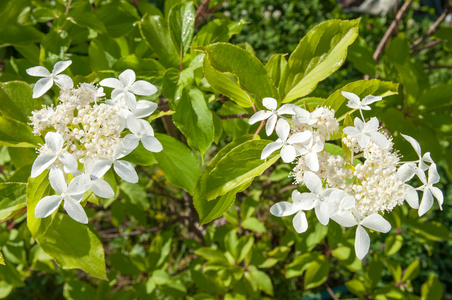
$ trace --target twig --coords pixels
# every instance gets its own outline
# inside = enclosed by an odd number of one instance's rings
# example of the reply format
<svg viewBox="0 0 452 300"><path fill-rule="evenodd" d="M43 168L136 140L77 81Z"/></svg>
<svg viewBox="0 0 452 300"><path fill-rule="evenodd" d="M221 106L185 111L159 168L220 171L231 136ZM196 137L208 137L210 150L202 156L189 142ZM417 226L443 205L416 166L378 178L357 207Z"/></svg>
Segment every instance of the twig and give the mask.
<svg viewBox="0 0 452 300"><path fill-rule="evenodd" d="M253 136L253 139L257 136L263 127L266 122L265 120L263 121L262 121L260 125L256 131Z"/></svg>
<svg viewBox="0 0 452 300"><path fill-rule="evenodd" d="M393 32L404 15L413 2L413 0L411 0L404 3L398 12L395 18L384 35L382 39L378 45L374 53L373 58L377 63L382 53L384 48Z"/></svg>
<svg viewBox="0 0 452 300"><path fill-rule="evenodd" d="M205 20L219 9L226 0L220 2L217 6L210 10L208 9L210 1L211 0L204 0L199 6L196 11L195 16L195 29L199 27Z"/></svg>
<svg viewBox="0 0 452 300"><path fill-rule="evenodd" d="M445 7L443 12L438 18L429 28L427 32L427 33L417 40L411 45L411 49L415 49L418 46L434 33L437 29L438 31L439 26L444 20L448 14L452 5L450 3L446 3Z"/></svg>
<svg viewBox="0 0 452 300"><path fill-rule="evenodd" d="M2 223L8 221L21 214L22 214L27 211L27 207L22 208L20 211L19 211L14 214L10 217L9 218L2 221L0 221L0 223Z"/></svg>
<svg viewBox="0 0 452 300"><path fill-rule="evenodd" d="M415 54L421 51L435 46L442 43L442 41L440 40L435 40L419 48L415 49L410 52L410 56L411 55Z"/></svg>
<svg viewBox="0 0 452 300"><path fill-rule="evenodd" d="M339 300L339 298L337 298L332 289L327 285L326 284L326 288L328 292L333 300Z"/></svg>
<svg viewBox="0 0 452 300"><path fill-rule="evenodd" d="M297 188L297 185L289 185L287 186L286 186L280 189L278 193L279 194L281 195L282 194L287 191L292 190Z"/></svg>
<svg viewBox="0 0 452 300"><path fill-rule="evenodd" d="M435 65L433 66L424 66L423 69L444 69L442 68L448 69L452 69L452 66L448 65Z"/></svg>
<svg viewBox="0 0 452 300"><path fill-rule="evenodd" d="M219 115L220 119L224 120L237 119L237 118L242 119L250 118L251 116L250 114L242 113L241 114L231 115Z"/></svg>

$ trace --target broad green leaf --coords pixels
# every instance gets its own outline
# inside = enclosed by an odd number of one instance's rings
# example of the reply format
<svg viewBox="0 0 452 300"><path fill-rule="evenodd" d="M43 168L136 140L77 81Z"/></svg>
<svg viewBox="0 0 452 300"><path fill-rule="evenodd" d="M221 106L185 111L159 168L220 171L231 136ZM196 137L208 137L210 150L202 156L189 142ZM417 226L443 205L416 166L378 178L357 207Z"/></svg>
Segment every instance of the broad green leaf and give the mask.
<svg viewBox="0 0 452 300"><path fill-rule="evenodd" d="M273 296L274 294L273 285L271 279L269 275L253 266L250 266L250 273L251 277L258 285L260 290L264 291L267 295Z"/></svg>
<svg viewBox="0 0 452 300"><path fill-rule="evenodd" d="M168 20L169 30L174 44L176 48L180 54L181 59L187 52L193 38L195 18L195 10L192 2L185 2L173 6L169 13Z"/></svg>
<svg viewBox="0 0 452 300"><path fill-rule="evenodd" d="M252 107L252 101L249 95L243 90L242 90L237 82L237 78L233 74L229 73L222 73L216 70L212 67L208 57L204 59L203 67L204 75L208 82L213 88L226 96L239 105L243 107Z"/></svg>
<svg viewBox="0 0 452 300"><path fill-rule="evenodd" d="M165 17L168 18L169 15L172 8L179 3L182 3L188 1L186 0L168 0L164 1L164 9L163 9Z"/></svg>
<svg viewBox="0 0 452 300"><path fill-rule="evenodd" d="M337 90L327 98L323 104L323 106L330 107L336 111L338 116L342 115L347 110L351 110L345 106L349 100L342 96L341 91L350 92L355 94L362 99L363 98L368 95L379 96L384 97L396 94L398 93L398 84L390 82L375 79L371 80L363 80L352 82Z"/></svg>
<svg viewBox="0 0 452 300"><path fill-rule="evenodd" d="M243 236L240 238L236 248L237 250L236 254L237 252L236 259L237 263L241 263L243 261L250 251L254 243L254 237L251 235L246 235L248 236Z"/></svg>
<svg viewBox="0 0 452 300"><path fill-rule="evenodd" d="M3 221L9 218L26 206L26 183L16 183L8 182L6 183L0 183L0 221Z"/></svg>
<svg viewBox="0 0 452 300"><path fill-rule="evenodd" d="M420 270L420 261L418 260L414 260L405 270L403 273L402 280L402 281L406 282L405 281L416 279L419 274Z"/></svg>
<svg viewBox="0 0 452 300"><path fill-rule="evenodd" d="M248 218L241 223L241 226L246 229L251 230L258 233L263 233L267 230L266 229L263 223L257 219L253 217L249 218Z"/></svg>
<svg viewBox="0 0 452 300"><path fill-rule="evenodd" d="M356 69L362 73L368 75L372 78L374 78L376 74L376 63L373 58L373 54L367 45L365 45L364 39L360 39L361 43L359 43L357 39L349 48L347 58L347 60L351 61Z"/></svg>
<svg viewBox="0 0 452 300"><path fill-rule="evenodd" d="M4 28L7 25L16 23L18 17L25 8L30 5L30 1L28 0L3 0L1 5L0 8L0 28Z"/></svg>
<svg viewBox="0 0 452 300"><path fill-rule="evenodd" d="M272 97L278 100L279 98L278 93L267 71L259 59L247 51L231 44L223 43L218 43L197 49L206 52L210 64L216 71L223 73L232 73L238 80L238 85L252 97L256 106L262 109L262 99L266 97Z"/></svg>
<svg viewBox="0 0 452 300"><path fill-rule="evenodd" d="M115 2L106 3L98 6L94 12L97 18L97 19L101 20L105 27L107 33L110 37L117 38L125 35L134 28L134 23L141 18L136 9L130 2L124 1L113 1Z"/></svg>
<svg viewBox="0 0 452 300"><path fill-rule="evenodd" d="M326 21L310 30L307 34L300 42L289 58L285 71L280 82L279 89L281 95L284 95L283 103L291 102L308 94L314 90L318 83L326 78L338 69L342 65L346 58L348 46L352 44L358 35L359 18L351 21L335 20Z"/></svg>
<svg viewBox="0 0 452 300"><path fill-rule="evenodd" d="M163 146L163 150L158 153L153 153L156 159L159 167L163 172L168 181L173 185L184 189L188 192L193 195L196 184L201 174L199 164L194 154L182 143L167 135L155 133L155 137L160 141Z"/></svg>
<svg viewBox="0 0 452 300"><path fill-rule="evenodd" d="M162 92L165 98L169 100L170 109L175 110L181 98L183 89L188 86L192 85L193 81L193 70L188 68L180 72L173 68L169 68L164 72L163 79Z"/></svg>
<svg viewBox="0 0 452 300"><path fill-rule="evenodd" d="M329 262L324 255L318 255L315 259L306 269L306 273L304 277L304 289L310 289L319 286L325 282L328 277L329 271Z"/></svg>
<svg viewBox="0 0 452 300"><path fill-rule="evenodd" d="M149 58L138 58L135 54L131 54L120 58L113 64L113 69L121 72L126 69L133 69L138 76L142 75L148 77L155 74L157 77L166 70L157 60Z"/></svg>
<svg viewBox="0 0 452 300"><path fill-rule="evenodd" d="M391 40L385 51L385 55L394 63L400 64L404 64L407 59L409 59L410 55L410 46L409 41L405 38L403 33L401 34Z"/></svg>
<svg viewBox="0 0 452 300"><path fill-rule="evenodd" d="M345 284L348 290L355 295L359 296L363 296L367 291L364 285L360 280L355 279L345 282Z"/></svg>
<svg viewBox="0 0 452 300"><path fill-rule="evenodd" d="M162 17L154 15L143 18L138 24L139 24L140 31L143 37L148 44L151 49L157 54L159 58L159 62L163 65L167 67L176 67L179 69L180 58L179 53L179 49L176 48L172 40L165 21Z"/></svg>
<svg viewBox="0 0 452 300"><path fill-rule="evenodd" d="M452 86L448 84L439 84L441 85L434 86L429 89L424 91L419 100L419 105L425 106L422 109L428 110L440 108L446 106L452 105Z"/></svg>
<svg viewBox="0 0 452 300"><path fill-rule="evenodd" d="M433 273L429 278L421 287L421 300L438 300L442 299L443 293L443 288L441 283L438 279Z"/></svg>
<svg viewBox="0 0 452 300"><path fill-rule="evenodd" d="M33 43L39 43L44 35L41 31L32 26L7 25L7 26L0 28L0 47L4 47L6 46L13 45L26 46Z"/></svg>
<svg viewBox="0 0 452 300"><path fill-rule="evenodd" d="M0 113L4 116L9 117L16 120L27 124L30 120L31 113L34 109L34 103L36 100L32 99L32 90L28 84L24 82L16 81L0 83Z"/></svg>
<svg viewBox="0 0 452 300"><path fill-rule="evenodd" d="M204 248L199 248L194 251L195 254L198 255L211 262L215 262L217 261L222 262L228 264L228 260L223 252L223 251L218 250L207 247L202 247Z"/></svg>
<svg viewBox="0 0 452 300"><path fill-rule="evenodd" d="M50 216L46 218L35 218L35 208L38 202L44 197L49 195L51 187L49 181L47 177L49 171L45 171L44 173L35 178L29 178L27 185L27 225L33 238L38 238L44 234L55 216L55 212Z"/></svg>
<svg viewBox="0 0 452 300"><path fill-rule="evenodd" d="M319 253L317 252L313 252L311 253L305 253L295 257L295 259L285 266L285 278L288 279L295 277L298 277L302 275L306 269Z"/></svg>
<svg viewBox="0 0 452 300"><path fill-rule="evenodd" d="M86 282L77 280L72 280L64 283L63 296L64 296L66 300L82 300L80 299L89 300L95 300L95 291L93 287L93 286Z"/></svg>
<svg viewBox="0 0 452 300"><path fill-rule="evenodd" d="M193 39L192 47L196 47L205 46L218 42L227 42L229 39L229 29L227 23L223 20L215 19L202 27Z"/></svg>
<svg viewBox="0 0 452 300"><path fill-rule="evenodd" d="M108 256L111 266L117 270L122 274L127 275L139 275L140 271L139 270L132 262L129 256L126 255L121 253L113 253Z"/></svg>
<svg viewBox="0 0 452 300"><path fill-rule="evenodd" d="M371 290L375 288L380 282L382 278L382 273L384 266L382 262L378 259L378 254L374 255L372 260L368 263L365 274L364 279L364 283L367 289L367 290Z"/></svg>
<svg viewBox="0 0 452 300"><path fill-rule="evenodd" d="M397 235L391 235L386 238L385 243L385 247L384 252L386 256L389 256L394 254L398 252L402 246L403 244L403 236L399 234Z"/></svg>
<svg viewBox="0 0 452 300"><path fill-rule="evenodd" d="M217 163L208 176L204 193L199 196L208 200L214 199L218 196L224 195L228 192L260 175L279 158L279 154L275 153L265 160L261 160L260 158L262 151L271 141L263 140L250 140L234 148L228 153Z"/></svg>
<svg viewBox="0 0 452 300"><path fill-rule="evenodd" d="M153 165L158 163L155 158L155 157L152 152L150 152L146 149L145 149L141 143L140 143L137 148L136 148L129 154L122 159L128 161L130 161L129 162L145 166L148 166Z"/></svg>
<svg viewBox="0 0 452 300"><path fill-rule="evenodd" d="M43 140L39 137L33 135L31 127L30 127L24 123L8 118L0 116L0 145L8 146L13 147L30 147L37 148L39 143L43 143Z"/></svg>
<svg viewBox="0 0 452 300"><path fill-rule="evenodd" d="M88 48L88 52L89 56L90 66L93 71L105 70L111 69L116 61L121 57L121 51L119 46L116 40L112 38L105 35L99 34L95 39L91 40Z"/></svg>
<svg viewBox="0 0 452 300"><path fill-rule="evenodd" d="M422 237L432 241L447 240L451 237L448 230L445 226L438 222L434 221L430 221L428 222L417 222L413 224L411 224L411 230Z"/></svg>
<svg viewBox="0 0 452 300"><path fill-rule="evenodd" d="M64 269L72 269L77 268L82 270L94 277L107 280L106 273L105 258L103 246L93 229L86 225L77 222L68 216L60 213L54 219L43 236L37 238L37 241L44 251L55 260L58 265Z"/></svg>
<svg viewBox="0 0 452 300"><path fill-rule="evenodd" d="M433 37L439 39L443 41L444 48L448 51L452 51L452 28L448 27L444 27L439 29L433 34Z"/></svg>
<svg viewBox="0 0 452 300"><path fill-rule="evenodd" d="M286 54L275 54L271 56L271 57L265 66L265 67L269 74L273 82L276 87L279 86L282 74L284 73L287 65L287 62L285 58Z"/></svg>

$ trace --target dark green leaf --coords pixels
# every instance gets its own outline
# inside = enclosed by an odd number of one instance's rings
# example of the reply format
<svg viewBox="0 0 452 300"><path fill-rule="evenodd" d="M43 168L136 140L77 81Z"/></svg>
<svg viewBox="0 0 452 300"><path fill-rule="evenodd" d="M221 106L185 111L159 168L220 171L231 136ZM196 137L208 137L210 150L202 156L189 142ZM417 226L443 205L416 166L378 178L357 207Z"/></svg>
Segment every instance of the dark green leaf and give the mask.
<svg viewBox="0 0 452 300"><path fill-rule="evenodd" d="M441 283L435 275L431 275L427 281L422 285L421 290L421 300L441 300L443 295L443 288Z"/></svg>
<svg viewBox="0 0 452 300"><path fill-rule="evenodd" d="M195 10L192 2L185 2L173 6L169 12L168 21L169 29L175 48L179 51L181 59L187 52L191 43L193 37L195 20Z"/></svg>
<svg viewBox="0 0 452 300"><path fill-rule="evenodd" d="M315 260L307 267L306 272L304 279L304 289L310 289L319 286L325 282L328 277L329 271L329 262L324 255L320 255L315 258Z"/></svg>
<svg viewBox="0 0 452 300"><path fill-rule="evenodd" d="M398 252L402 246L403 244L403 236L399 234L400 235L391 235L386 238L385 243L385 247L384 252L386 256L389 256L394 254Z"/></svg>
<svg viewBox="0 0 452 300"><path fill-rule="evenodd" d="M36 100L32 99L32 90L28 84L24 82L16 81L0 83L0 113L4 116L12 118L23 123L28 123L30 120L31 113L34 109L35 104L34 104Z"/></svg>

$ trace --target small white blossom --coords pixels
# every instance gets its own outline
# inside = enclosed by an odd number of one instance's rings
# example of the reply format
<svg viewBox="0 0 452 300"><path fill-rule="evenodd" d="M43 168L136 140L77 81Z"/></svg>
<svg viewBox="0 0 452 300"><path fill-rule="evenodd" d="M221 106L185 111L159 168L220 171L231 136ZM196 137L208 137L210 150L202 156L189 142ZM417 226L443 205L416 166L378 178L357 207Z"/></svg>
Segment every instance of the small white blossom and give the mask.
<svg viewBox="0 0 452 300"><path fill-rule="evenodd" d="M370 106L369 105L375 102L382 100L382 96L375 96L369 95L365 97L361 102L360 98L355 94L350 92L341 91L342 95L349 100L347 106L353 109L366 110L371 110Z"/></svg>
<svg viewBox="0 0 452 300"><path fill-rule="evenodd" d="M266 125L266 132L269 137L271 135L274 129L277 122L284 122L288 124L286 120L282 119L278 121L278 117L281 117L281 115L286 114L294 115L293 106L295 105L290 104L286 104L282 106L276 111L277 105L277 101L273 98L267 97L263 99L263 105L269 110L262 110L257 112L252 116L251 116L249 120L249 124L253 124L259 121L262 121L268 119Z"/></svg>
<svg viewBox="0 0 452 300"><path fill-rule="evenodd" d="M127 126L132 133L125 136L123 143L126 150L132 150L136 148L141 140L143 145L148 151L155 152L159 152L163 150L161 143L154 136L154 132L151 126L147 121L135 118L134 116L129 116L127 119Z"/></svg>
<svg viewBox="0 0 452 300"><path fill-rule="evenodd" d="M359 118L355 118L354 123L355 127L350 126L343 129L343 132L348 135L356 138L360 147L365 148L371 140L377 145L382 148L386 148L388 145L388 141L386 137L382 133L378 132L379 126L378 118L374 117L369 120L369 122L365 123Z"/></svg>
<svg viewBox="0 0 452 300"><path fill-rule="evenodd" d="M96 195L103 198L112 198L115 193L111 187L102 177L108 170L111 166L110 162L105 160L101 160L96 162L89 161L84 163L85 169L84 174L78 176L74 178L71 182L76 181L74 182L80 181L87 182L92 192Z"/></svg>
<svg viewBox="0 0 452 300"><path fill-rule="evenodd" d="M439 188L432 186L440 181L440 177L437 171L436 164L432 164L428 170L428 181L423 172L422 175L420 179L424 185L416 189L424 191L418 213L420 217L423 215L432 207L433 203L433 196L437 199L440 209L442 210L442 206L444 199L442 192Z"/></svg>
<svg viewBox="0 0 452 300"><path fill-rule="evenodd" d="M31 76L40 77L44 77L37 81L33 89L33 93L32 97L36 98L40 97L51 88L54 82L60 86L64 88L72 88L73 84L72 79L67 75L60 73L67 69L72 62L73 61L60 61L55 64L51 74L45 67L39 66L33 67L26 70L27 74Z"/></svg>

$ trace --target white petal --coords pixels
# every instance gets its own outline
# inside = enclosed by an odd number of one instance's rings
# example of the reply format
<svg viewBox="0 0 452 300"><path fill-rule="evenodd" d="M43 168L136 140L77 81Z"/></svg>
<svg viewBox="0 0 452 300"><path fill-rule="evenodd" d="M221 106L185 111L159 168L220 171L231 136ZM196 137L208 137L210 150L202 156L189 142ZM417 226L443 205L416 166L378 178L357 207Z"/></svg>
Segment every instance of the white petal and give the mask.
<svg viewBox="0 0 452 300"><path fill-rule="evenodd" d="M309 169L315 172L317 172L319 169L319 164L318 157L316 152L309 152L305 157L305 162Z"/></svg>
<svg viewBox="0 0 452 300"><path fill-rule="evenodd" d="M38 218L44 218L48 216L54 212L59 206L63 198L59 195L51 195L53 196L48 196L41 199L37 204L35 208L35 217Z"/></svg>
<svg viewBox="0 0 452 300"><path fill-rule="evenodd" d="M364 105L368 105L378 101L382 100L382 97L381 96L377 96L367 95L369 96L364 97L362 101L363 106Z"/></svg>
<svg viewBox="0 0 452 300"><path fill-rule="evenodd" d="M300 143L304 143L308 141L312 136L312 132L310 131L306 131L302 132L299 132L292 135L287 139L287 143L291 144Z"/></svg>
<svg viewBox="0 0 452 300"><path fill-rule="evenodd" d="M356 225L357 225L357 223L356 219L350 211L346 211L341 215L335 215L330 218L340 225L346 227L352 227Z"/></svg>
<svg viewBox="0 0 452 300"><path fill-rule="evenodd" d="M67 89L73 88L74 85L72 80L70 76L63 74L61 74L54 77L54 79L55 83L64 88L69 88Z"/></svg>
<svg viewBox="0 0 452 300"><path fill-rule="evenodd" d="M356 128L359 132L362 132L364 128L365 124L360 118L356 117L354 120L354 124Z"/></svg>
<svg viewBox="0 0 452 300"><path fill-rule="evenodd" d="M254 115L251 116L248 122L248 123L252 125L253 124L259 121L260 121L264 120L268 118L272 115L272 111L262 110L261 111L257 111Z"/></svg>
<svg viewBox="0 0 452 300"><path fill-rule="evenodd" d="M287 141L287 139L290 133L290 126L286 120L282 119L280 119L277 124L276 127L276 132L279 138L283 141ZM271 119L273 117L272 115Z"/></svg>
<svg viewBox="0 0 452 300"><path fill-rule="evenodd" d="M442 210L442 205L444 201L444 197L442 192L439 188L435 187L430 187L430 190L433 195L437 200L441 210Z"/></svg>
<svg viewBox="0 0 452 300"><path fill-rule="evenodd" d="M415 172L418 177L425 186L428 183L427 180L426 176L424 172L423 170L422 172L422 169L416 167L415 170Z"/></svg>
<svg viewBox="0 0 452 300"><path fill-rule="evenodd" d="M316 204L317 195L316 195L312 193L299 193L298 191L294 191L292 194L292 199L298 210L303 210L305 211L310 210L314 208Z"/></svg>
<svg viewBox="0 0 452 300"><path fill-rule="evenodd" d="M50 172L49 173L49 181L52 188L56 191L61 194L65 192L66 192L67 188L66 180L62 171L60 168L51 168Z"/></svg>
<svg viewBox="0 0 452 300"><path fill-rule="evenodd" d="M370 238L368 234L364 228L360 225L359 224L356 231L355 244L355 250L358 260L362 260L368 252L370 247Z"/></svg>
<svg viewBox="0 0 452 300"><path fill-rule="evenodd" d="M264 107L271 110L276 110L277 106L277 100L274 100L276 99L269 97L265 97L267 98L264 98L262 102L263 102Z"/></svg>
<svg viewBox="0 0 452 300"><path fill-rule="evenodd" d="M157 109L158 105L156 103L149 101L145 100L141 100L137 102L135 111L134 116L137 118L142 118L146 117L150 115Z"/></svg>
<svg viewBox="0 0 452 300"><path fill-rule="evenodd" d="M321 179L314 173L309 171L306 171L304 174L303 179L304 183L311 192L317 195L319 195L323 192L322 183Z"/></svg>
<svg viewBox="0 0 452 300"><path fill-rule="evenodd" d="M277 217L283 217L295 214L295 213L300 210L296 208L293 203L291 203L287 201L282 201L273 205L270 209L270 213Z"/></svg>
<svg viewBox="0 0 452 300"><path fill-rule="evenodd" d="M360 102L360 98L355 94L350 92L342 91L341 90L341 94L346 98L349 100L353 101L354 102L358 102L358 103Z"/></svg>
<svg viewBox="0 0 452 300"><path fill-rule="evenodd" d="M127 69L119 75L119 79L123 84L125 87L130 86L135 82L136 78L135 73L133 70L129 69Z"/></svg>
<svg viewBox="0 0 452 300"><path fill-rule="evenodd" d="M139 80L132 84L132 85L129 89L129 91L133 93L133 94L146 96L155 94L157 92L157 88L155 86L148 82L141 80Z"/></svg>
<svg viewBox="0 0 452 300"><path fill-rule="evenodd" d="M421 148L419 143L415 139L410 136L402 134L401 134L412 146L420 158L421 156Z"/></svg>
<svg viewBox="0 0 452 300"><path fill-rule="evenodd" d="M32 166L31 175L32 178L39 176L42 172L55 162L57 158L57 156L53 154L42 154L37 157Z"/></svg>
<svg viewBox="0 0 452 300"><path fill-rule="evenodd" d="M365 148L367 148L366 147L370 141L370 136L364 134L360 134L356 136L355 136L357 140L360 147Z"/></svg>
<svg viewBox="0 0 452 300"><path fill-rule="evenodd" d="M377 131L379 127L379 122L377 118L376 117L372 117L367 123L365 123L362 131L367 133Z"/></svg>
<svg viewBox="0 0 452 300"><path fill-rule="evenodd" d="M135 112L136 108L136 96L130 92L124 92L124 100L128 108L133 112Z"/></svg>
<svg viewBox="0 0 452 300"><path fill-rule="evenodd" d="M428 152L424 154L422 158L422 160L430 163L434 163L434 161L432 160L430 152Z"/></svg>
<svg viewBox="0 0 452 300"><path fill-rule="evenodd" d="M325 205L319 206L321 205L317 205L316 207L315 205L315 213L317 218L322 225L327 225L329 222L329 216L326 212Z"/></svg>
<svg viewBox="0 0 452 300"><path fill-rule="evenodd" d="M301 233L305 232L308 228L308 224L306 216L304 212L302 211L300 211L294 216L293 221L293 226L297 233Z"/></svg>
<svg viewBox="0 0 452 300"><path fill-rule="evenodd" d="M356 128L352 126L348 126L343 129L343 133L347 134L345 135L354 136L361 135L361 132Z"/></svg>
<svg viewBox="0 0 452 300"><path fill-rule="evenodd" d="M83 194L92 187L92 182L89 175L88 174L84 174L73 178L69 183L69 185L66 194L71 195L79 195Z"/></svg>
<svg viewBox="0 0 452 300"><path fill-rule="evenodd" d="M158 139L152 136L147 135L142 137L141 141L143 145L148 151L153 152L159 152L163 150L163 146L162 145L158 140Z"/></svg>
<svg viewBox="0 0 452 300"><path fill-rule="evenodd" d="M264 148L261 155L261 159L265 159L270 156L273 152L279 149L283 146L283 143L281 142L272 142L270 143L264 147Z"/></svg>
<svg viewBox="0 0 452 300"><path fill-rule="evenodd" d="M381 148L386 148L389 144L389 142L384 134L377 132L371 132L369 134L372 141L374 143Z"/></svg>
<svg viewBox="0 0 452 300"><path fill-rule="evenodd" d="M415 174L415 167L413 163L406 163L399 167L399 168L397 171L397 175L399 179L403 182L405 182L411 179Z"/></svg>
<svg viewBox="0 0 452 300"><path fill-rule="evenodd" d="M407 185L408 189L407 193L405 195L405 199L412 208L417 209L419 208L419 197L417 192L415 188L411 186Z"/></svg>
<svg viewBox="0 0 452 300"><path fill-rule="evenodd" d="M368 216L361 221L361 225L373 230L378 231L383 233L387 233L391 228L391 224L380 215L378 214L373 214Z"/></svg>
<svg viewBox="0 0 452 300"><path fill-rule="evenodd" d="M33 93L32 97L35 98L39 98L51 88L53 84L53 80L50 78L45 77L47 78L42 78L37 81L33 88Z"/></svg>
<svg viewBox="0 0 452 300"><path fill-rule="evenodd" d="M48 132L45 137L45 143L50 150L55 153L59 152L63 147L64 142L63 138L59 133L53 132Z"/></svg>
<svg viewBox="0 0 452 300"><path fill-rule="evenodd" d="M439 182L440 181L440 177L438 171L437 173L437 169L436 164L432 164L429 168L428 175L428 183L430 184L434 184Z"/></svg>
<svg viewBox="0 0 452 300"><path fill-rule="evenodd" d="M289 104L283 104L277 111L277 112L279 115L286 114L294 115L296 114L293 108L297 105Z"/></svg>
<svg viewBox="0 0 452 300"><path fill-rule="evenodd" d="M108 78L101 80L99 83L99 85L116 89L123 89L124 87L124 86L118 79L114 78ZM113 95L112 98L114 98Z"/></svg>
<svg viewBox="0 0 452 300"><path fill-rule="evenodd" d="M90 173L88 174L93 178L98 179L102 177L110 168L112 164L110 161L106 160L100 160L96 162L95 162Z"/></svg>
<svg viewBox="0 0 452 300"><path fill-rule="evenodd" d="M77 161L73 156L72 154L68 153L62 153L61 155L60 153L59 159L63 164L65 168L65 172L68 173L73 174L77 171L78 165Z"/></svg>
<svg viewBox="0 0 452 300"><path fill-rule="evenodd" d="M68 196L64 198L64 208L70 217L76 221L83 224L87 224L88 222L88 218L86 214L86 213L81 205L78 201L74 199L69 196Z"/></svg>
<svg viewBox="0 0 452 300"><path fill-rule="evenodd" d="M143 129L143 134L151 136L154 136L154 131L152 127L148 121L141 119L139 119L139 121Z"/></svg>
<svg viewBox="0 0 452 300"><path fill-rule="evenodd" d="M277 120L277 116L273 114L272 114L267 121L266 126L266 133L269 137L271 135L275 127Z"/></svg>
<svg viewBox="0 0 452 300"><path fill-rule="evenodd" d="M130 129L131 132L135 134L139 134L141 133L143 128L142 127L140 121L133 115L129 115L127 118L127 128Z"/></svg>
<svg viewBox="0 0 452 300"><path fill-rule="evenodd" d="M290 145L287 145L283 146L280 153L281 155L282 160L286 163L290 163L293 162L296 156L296 151L294 147Z"/></svg>
<svg viewBox="0 0 452 300"><path fill-rule="evenodd" d="M323 150L324 148L324 144L320 138L318 136L317 138L314 145L312 147L312 152L319 152Z"/></svg>
<svg viewBox="0 0 452 300"><path fill-rule="evenodd" d="M116 161L114 164L114 169L117 175L125 181L132 183L137 183L138 181L138 176L132 164L131 163L126 161L120 160L121 161Z"/></svg>
<svg viewBox="0 0 452 300"><path fill-rule="evenodd" d="M41 66L35 66L37 67L28 68L26 71L27 74L31 76L40 77L49 77L51 74L45 67Z"/></svg>
<svg viewBox="0 0 452 300"><path fill-rule="evenodd" d="M92 184L91 189L94 194L100 197L105 198L110 198L114 197L115 194L113 190L109 184L104 180L100 179L93 181Z"/></svg>
<svg viewBox="0 0 452 300"><path fill-rule="evenodd" d="M67 61L60 61L55 64L53 68L52 74L54 75L58 74L62 72L70 66L72 62L73 61L69 60Z"/></svg>
<svg viewBox="0 0 452 300"><path fill-rule="evenodd" d="M138 147L140 139L134 135L133 134L129 134L125 136L123 140L123 145L125 149L129 150L133 150Z"/></svg>
<svg viewBox="0 0 452 300"><path fill-rule="evenodd" d="M420 204L418 212L419 216L421 216L425 214L431 208L433 204L433 196L430 190L430 189L426 188L423 194L423 197Z"/></svg>

